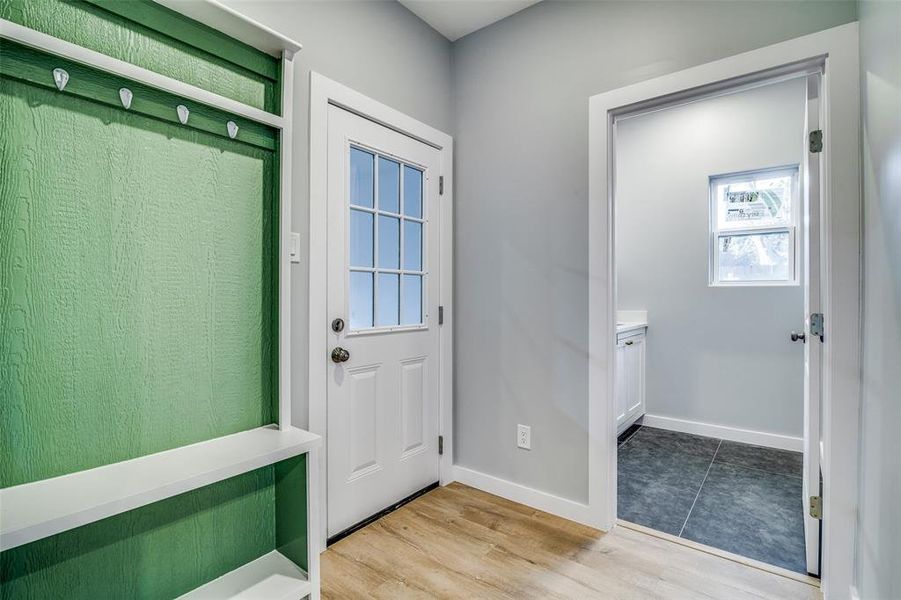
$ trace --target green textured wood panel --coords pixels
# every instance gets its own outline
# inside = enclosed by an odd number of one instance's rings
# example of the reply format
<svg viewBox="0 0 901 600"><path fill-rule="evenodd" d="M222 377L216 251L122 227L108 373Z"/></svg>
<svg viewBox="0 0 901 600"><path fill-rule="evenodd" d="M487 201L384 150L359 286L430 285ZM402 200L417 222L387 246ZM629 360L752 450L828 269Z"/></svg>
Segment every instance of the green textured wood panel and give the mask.
<svg viewBox="0 0 901 600"><path fill-rule="evenodd" d="M275 545L273 466L256 471L95 523L4 552L0 557L0 599L5 600L169 600L272 550Z"/></svg>
<svg viewBox="0 0 901 600"><path fill-rule="evenodd" d="M0 414L0 483L4 487L102 465L271 423L276 395L276 273L274 266L275 157L272 152L4 78L0 82Z"/></svg>
<svg viewBox="0 0 901 600"><path fill-rule="evenodd" d="M306 462L307 454L279 462L275 466L276 541L276 547L285 556L307 570L308 560L307 495Z"/></svg>
<svg viewBox="0 0 901 600"><path fill-rule="evenodd" d="M250 71L236 68L234 64L202 51L94 5L77 0L0 0L0 17L202 88L271 112L278 111L278 83Z"/></svg>

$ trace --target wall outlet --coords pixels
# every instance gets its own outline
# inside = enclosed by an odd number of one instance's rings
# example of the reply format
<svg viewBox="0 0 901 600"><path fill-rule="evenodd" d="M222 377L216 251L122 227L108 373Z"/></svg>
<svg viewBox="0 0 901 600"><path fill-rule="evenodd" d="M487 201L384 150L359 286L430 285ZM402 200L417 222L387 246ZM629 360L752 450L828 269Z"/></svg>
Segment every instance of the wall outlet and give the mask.
<svg viewBox="0 0 901 600"><path fill-rule="evenodd" d="M517 447L522 449L531 450L531 427L526 425L519 424L517 427Z"/></svg>

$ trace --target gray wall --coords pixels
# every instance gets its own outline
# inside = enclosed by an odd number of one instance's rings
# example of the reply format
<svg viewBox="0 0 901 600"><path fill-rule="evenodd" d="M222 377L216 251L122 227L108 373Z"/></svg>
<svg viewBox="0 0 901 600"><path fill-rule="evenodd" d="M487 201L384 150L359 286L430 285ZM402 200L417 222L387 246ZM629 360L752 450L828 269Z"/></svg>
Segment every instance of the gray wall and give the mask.
<svg viewBox="0 0 901 600"><path fill-rule="evenodd" d="M445 132L452 130L451 86L451 44L396 1L315 1L293 2L258 0L223 0L232 8L302 43L304 48L295 58L294 121L295 125L293 196L293 231L308 232L309 100L309 76L311 69ZM308 398L308 273L306 259L292 266L292 389L295 423L300 426L307 426ZM303 235L301 243L305 249L308 241Z"/></svg>
<svg viewBox="0 0 901 600"><path fill-rule="evenodd" d="M854 20L857 14L853 2L712 2L553 2L542 2L456 42L453 47L456 168L455 460L465 466L578 501L587 501L588 320L588 97L597 93ZM515 449L516 423L532 425L532 451Z"/></svg>
<svg viewBox="0 0 901 600"><path fill-rule="evenodd" d="M790 342L789 331L804 329L803 287L799 286L709 287L709 176L799 163L803 159L806 97L806 80L794 80L622 120L617 125L616 152L616 223L619 309L648 310L650 323L647 348L646 390L648 414L801 437L803 433L803 344Z"/></svg>
<svg viewBox="0 0 901 600"><path fill-rule="evenodd" d="M860 463L860 493L857 566L858 587L862 600L901 598L901 580L897 569L901 564L901 520L898 513L898 500L901 495L901 358L901 3L865 1L860 4L863 137L864 225L864 266L863 372Z"/></svg>

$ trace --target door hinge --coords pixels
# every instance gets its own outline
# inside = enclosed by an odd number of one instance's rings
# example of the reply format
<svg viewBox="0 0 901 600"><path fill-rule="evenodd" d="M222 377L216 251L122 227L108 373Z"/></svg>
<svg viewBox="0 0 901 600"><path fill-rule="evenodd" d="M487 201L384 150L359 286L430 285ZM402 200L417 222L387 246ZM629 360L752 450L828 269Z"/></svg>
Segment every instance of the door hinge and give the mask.
<svg viewBox="0 0 901 600"><path fill-rule="evenodd" d="M444 445L443 436L439 434L438 439L438 453L439 455L443 455L444 451Z"/></svg>
<svg viewBox="0 0 901 600"><path fill-rule="evenodd" d="M823 130L815 130L810 132L809 137L809 149L811 153L818 153L822 151L823 147Z"/></svg>
<svg viewBox="0 0 901 600"><path fill-rule="evenodd" d="M822 519L822 500L821 496L810 496L809 503L809 515L813 518L818 519Z"/></svg>
<svg viewBox="0 0 901 600"><path fill-rule="evenodd" d="M442 325L444 321L444 307L439 305L438 310L438 325Z"/></svg>
<svg viewBox="0 0 901 600"><path fill-rule="evenodd" d="M439 195L443 195L444 191L444 179L443 175L439 177Z"/></svg>
<svg viewBox="0 0 901 600"><path fill-rule="evenodd" d="M824 339L824 315L821 313L811 313L810 318L810 334L813 336L818 336L823 343Z"/></svg>

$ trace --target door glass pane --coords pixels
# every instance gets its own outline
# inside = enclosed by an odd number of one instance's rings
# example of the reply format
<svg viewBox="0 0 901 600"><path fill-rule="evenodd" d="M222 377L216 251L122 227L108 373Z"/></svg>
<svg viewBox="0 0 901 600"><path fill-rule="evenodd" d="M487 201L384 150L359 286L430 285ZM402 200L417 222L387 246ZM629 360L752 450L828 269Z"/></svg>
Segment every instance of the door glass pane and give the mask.
<svg viewBox="0 0 901 600"><path fill-rule="evenodd" d="M790 236L788 232L775 232L775 233L724 235L719 237L717 247L719 266L719 281L788 281L791 276L790 251Z"/></svg>
<svg viewBox="0 0 901 600"><path fill-rule="evenodd" d="M351 147L350 152L350 204L372 208L373 206L373 190L374 186L373 171L373 163L374 157L372 154L356 148Z"/></svg>
<svg viewBox="0 0 901 600"><path fill-rule="evenodd" d="M399 163L380 156L378 160L379 164L379 181L378 185L379 203L379 209L386 212L399 213L399 189L400 167Z"/></svg>
<svg viewBox="0 0 901 600"><path fill-rule="evenodd" d="M358 210L351 209L350 222L350 265L358 267L373 267L373 229L374 219L373 214Z"/></svg>
<svg viewBox="0 0 901 600"><path fill-rule="evenodd" d="M411 217L422 218L422 171L406 165L404 167L404 203L403 210L404 214Z"/></svg>
<svg viewBox="0 0 901 600"><path fill-rule="evenodd" d="M399 275L394 274L380 273L378 276L378 294L376 326L392 326L398 324L399 304Z"/></svg>
<svg viewBox="0 0 901 600"><path fill-rule="evenodd" d="M366 272L350 272L350 325L351 329L360 329L371 328L373 325L373 277L372 273Z"/></svg>
<svg viewBox="0 0 901 600"><path fill-rule="evenodd" d="M386 269L399 269L400 251L400 220L397 218L380 215L378 227L379 244L378 267Z"/></svg>
<svg viewBox="0 0 901 600"><path fill-rule="evenodd" d="M418 271L422 270L422 223L411 221L404 221L404 270Z"/></svg>
<svg viewBox="0 0 901 600"><path fill-rule="evenodd" d="M401 314L401 325L413 325L422 323L422 276L405 274L403 277L403 304Z"/></svg>

